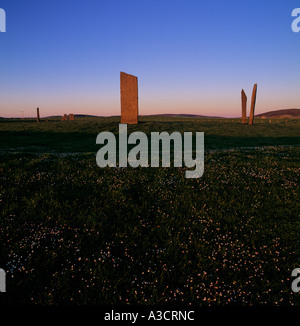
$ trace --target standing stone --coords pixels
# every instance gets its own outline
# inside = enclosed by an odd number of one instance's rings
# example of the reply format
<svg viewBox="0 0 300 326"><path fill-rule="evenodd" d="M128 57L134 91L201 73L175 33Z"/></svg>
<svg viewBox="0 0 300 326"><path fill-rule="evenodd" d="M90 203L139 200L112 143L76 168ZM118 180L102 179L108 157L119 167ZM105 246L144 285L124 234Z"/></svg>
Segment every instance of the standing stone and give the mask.
<svg viewBox="0 0 300 326"><path fill-rule="evenodd" d="M242 111L242 124L246 124L247 122L246 112L247 102L247 97L243 89L242 89L241 93L241 97Z"/></svg>
<svg viewBox="0 0 300 326"><path fill-rule="evenodd" d="M69 114L69 119L70 121L74 121L75 119L74 118L74 114Z"/></svg>
<svg viewBox="0 0 300 326"><path fill-rule="evenodd" d="M40 120L40 115L39 108L37 108L37 121L39 124Z"/></svg>
<svg viewBox="0 0 300 326"><path fill-rule="evenodd" d="M68 118L67 114L64 114L64 116L62 118L63 121L67 121L68 119Z"/></svg>
<svg viewBox="0 0 300 326"><path fill-rule="evenodd" d="M121 123L128 124L138 124L138 78L132 75L127 74L121 71L120 76L120 80L121 102Z"/></svg>
<svg viewBox="0 0 300 326"><path fill-rule="evenodd" d="M257 88L257 84L254 84L252 95L251 104L250 114L249 121L249 125L252 125L254 120L255 108L256 100Z"/></svg>

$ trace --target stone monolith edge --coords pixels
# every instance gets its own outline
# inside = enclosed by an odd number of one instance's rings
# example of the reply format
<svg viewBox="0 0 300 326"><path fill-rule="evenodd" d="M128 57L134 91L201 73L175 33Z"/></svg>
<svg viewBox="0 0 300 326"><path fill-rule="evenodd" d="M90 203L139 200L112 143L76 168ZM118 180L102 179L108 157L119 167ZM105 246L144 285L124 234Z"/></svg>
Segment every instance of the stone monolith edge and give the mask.
<svg viewBox="0 0 300 326"><path fill-rule="evenodd" d="M40 122L40 115L39 108L37 108L37 122Z"/></svg>
<svg viewBox="0 0 300 326"><path fill-rule="evenodd" d="M252 125L254 120L255 108L256 102L257 88L257 84L254 84L252 95L251 104L250 114L249 121L249 125Z"/></svg>
<svg viewBox="0 0 300 326"><path fill-rule="evenodd" d="M243 89L242 89L241 93L241 97L242 113L242 123L245 124L247 123L246 111L247 103L247 97Z"/></svg>
<svg viewBox="0 0 300 326"><path fill-rule="evenodd" d="M121 123L128 124L138 124L138 78L132 75L122 72L120 74L120 82L121 104Z"/></svg>

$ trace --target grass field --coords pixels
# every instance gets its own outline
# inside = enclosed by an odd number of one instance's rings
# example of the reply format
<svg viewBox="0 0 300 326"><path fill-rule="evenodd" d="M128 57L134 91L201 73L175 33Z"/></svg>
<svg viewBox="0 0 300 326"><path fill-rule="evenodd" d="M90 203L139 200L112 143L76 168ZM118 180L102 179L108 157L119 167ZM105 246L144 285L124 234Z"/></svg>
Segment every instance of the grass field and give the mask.
<svg viewBox="0 0 300 326"><path fill-rule="evenodd" d="M149 135L153 131L198 131L205 132L205 173L200 179L185 179L184 168L99 168L94 158L99 147L95 142L97 134L102 131L118 132L119 118L84 118L66 122L55 120L38 123L27 120L0 120L1 153L0 170L0 238L1 244L0 267L7 271L7 293L11 303L58 305L63 304L123 304L156 305L178 304L199 306L214 305L300 305L299 296L291 291L291 271L300 266L299 220L300 120L257 120L254 126L243 125L234 119L223 120L214 119L208 120L143 117L138 126L128 126L128 132L142 131Z"/></svg>

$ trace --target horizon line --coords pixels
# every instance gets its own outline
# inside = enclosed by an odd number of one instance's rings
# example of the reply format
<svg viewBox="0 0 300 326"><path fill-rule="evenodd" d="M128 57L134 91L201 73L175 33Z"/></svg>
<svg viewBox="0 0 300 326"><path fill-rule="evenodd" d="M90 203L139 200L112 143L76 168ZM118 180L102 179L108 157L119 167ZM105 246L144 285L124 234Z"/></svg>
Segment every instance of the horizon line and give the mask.
<svg viewBox="0 0 300 326"><path fill-rule="evenodd" d="M202 118L200 117L207 118L220 118L235 119L239 119L242 117L240 116L216 116L204 115L188 113L161 113L157 114L139 114L140 117L162 116L185 117L198 118L196 117ZM79 114L74 114L74 116L85 117L83 116L90 117L108 118L117 117L121 117L121 115L95 115L91 114L77 113ZM268 114L272 112L282 111L299 110L300 112L300 109L296 108L292 108L290 109L282 109L267 111L263 113L256 114L255 117L263 116L264 114ZM26 117L0 117L0 119L36 119L36 116L28 116ZM43 119L58 117L63 117L63 113L62 115L54 115L41 117L39 118ZM72 114L74 113L70 113L68 114Z"/></svg>

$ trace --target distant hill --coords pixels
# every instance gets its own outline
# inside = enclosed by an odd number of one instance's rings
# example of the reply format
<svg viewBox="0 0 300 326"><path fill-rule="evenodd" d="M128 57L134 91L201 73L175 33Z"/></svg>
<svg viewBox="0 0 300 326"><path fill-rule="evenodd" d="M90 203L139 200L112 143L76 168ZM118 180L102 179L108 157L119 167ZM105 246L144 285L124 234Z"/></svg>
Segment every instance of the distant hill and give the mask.
<svg viewBox="0 0 300 326"><path fill-rule="evenodd" d="M204 118L202 119L209 118L222 118L224 117L216 116L208 116L192 114L171 114L165 113L167 114L161 114L145 115L141 115L139 116L152 117L150 116L157 117L170 117L187 118Z"/></svg>
<svg viewBox="0 0 300 326"><path fill-rule="evenodd" d="M103 117L101 116L93 115L79 114L74 114L74 117Z"/></svg>
<svg viewBox="0 0 300 326"><path fill-rule="evenodd" d="M269 111L261 114L255 115L255 117L260 118L293 118L300 117L300 109L281 109L283 110L279 110ZM196 118L223 118L225 117L215 116L208 116L192 114L156 114L150 116L173 117L177 117Z"/></svg>
<svg viewBox="0 0 300 326"><path fill-rule="evenodd" d="M286 109L270 111L260 114L255 115L255 117L260 118L300 118L300 109L294 109ZM191 114L176 114L167 113L163 114L143 115L139 116L150 117L163 117L194 118L203 119L210 118L223 119L227 119L229 118L218 116L211 116ZM86 117L106 117L104 116L96 115L82 114L74 114L75 118ZM43 117L43 119L60 118L63 116L55 115L57 116L53 116ZM0 120L12 119L10 118L4 118L0 117ZM113 115L109 117L120 117L120 115ZM35 119L35 117L31 118L25 118L28 119ZM241 117L236 117L239 118ZM20 119L22 118L17 118Z"/></svg>
<svg viewBox="0 0 300 326"><path fill-rule="evenodd" d="M281 110L278 110L266 112L258 115L255 115L255 117L262 118L295 118L300 117L300 109L285 109Z"/></svg>
<svg viewBox="0 0 300 326"><path fill-rule="evenodd" d="M281 109L283 110L279 110L269 111L261 114L255 115L255 117L260 118L293 118L300 117L300 109ZM202 119L209 118L216 118L221 119L226 117L216 116L199 115L195 114L178 114L166 113L164 114L140 115L140 116L149 117L153 116L154 117L163 117L194 118ZM75 118L86 117L105 117L103 116L97 115L81 114L74 114ZM110 117L120 117L120 115L114 115ZM50 118L54 118L54 116L53 117L47 117ZM61 117L59 116L55 116L56 117Z"/></svg>

